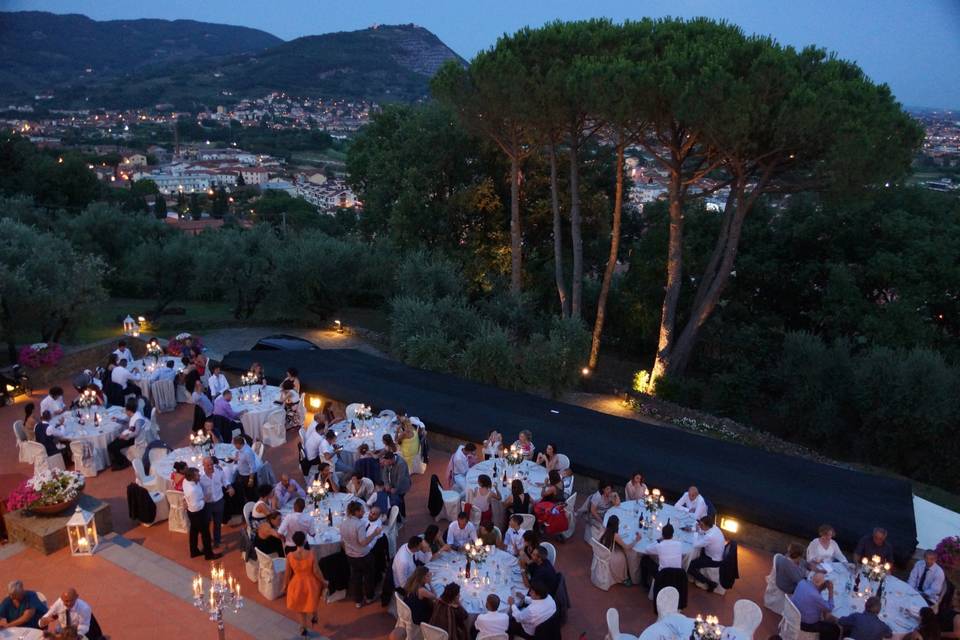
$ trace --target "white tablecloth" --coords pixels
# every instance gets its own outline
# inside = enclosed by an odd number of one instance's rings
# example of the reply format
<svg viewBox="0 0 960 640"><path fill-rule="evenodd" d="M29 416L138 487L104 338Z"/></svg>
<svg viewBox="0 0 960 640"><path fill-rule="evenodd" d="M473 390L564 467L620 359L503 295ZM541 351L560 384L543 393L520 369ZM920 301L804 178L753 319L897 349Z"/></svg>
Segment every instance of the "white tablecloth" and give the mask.
<svg viewBox="0 0 960 640"><path fill-rule="evenodd" d="M336 493L329 496L321 502L318 508L314 509L313 503L308 496L305 512L313 516L316 524L316 535L307 537L307 541L318 560L339 552L342 546L342 538L340 534L339 527L343 520L348 503L352 500L363 503L349 493ZM285 515L292 512L292 501L281 509L281 513ZM328 521L332 515L332 526ZM366 514L366 505L364 509Z"/></svg>
<svg viewBox="0 0 960 640"><path fill-rule="evenodd" d="M678 613L665 616L663 620L658 621L643 631L640 635L641 640L687 640L691 635L695 620ZM722 636L723 640L750 640L740 631L731 627L725 627ZM626 628L621 630L630 633Z"/></svg>
<svg viewBox="0 0 960 640"><path fill-rule="evenodd" d="M917 628L919 624L919 612L921 608L928 606L920 594L905 582L889 574L884 583L883 607L881 613L881 619L890 626L895 638L900 638ZM853 580L847 564L840 563L822 563L827 571L827 578L833 582L835 589L833 614L838 618L857 612L862 612L867 598L876 594L878 583L869 583L861 577L860 588L862 594L858 596L852 593Z"/></svg>
<svg viewBox="0 0 960 640"><path fill-rule="evenodd" d="M611 515L617 515L620 520L619 533L626 543L635 536L639 528L639 520L641 513L647 526L641 537L633 547L638 553L646 554L651 546L657 543L661 535L661 529L668 521L674 528L674 534L673 539L682 543L685 561L692 550L692 546L695 536L695 520L692 514L678 509L672 505L665 504L661 510L657 512L655 526L651 520L651 514L645 510L641 501L624 501L619 506L610 508L604 516L604 526Z"/></svg>
<svg viewBox="0 0 960 640"><path fill-rule="evenodd" d="M4 629L0 629L0 639L5 640L40 640L42 637L42 631L37 629L14 627Z"/></svg>
<svg viewBox="0 0 960 640"><path fill-rule="evenodd" d="M466 559L463 553L450 551L439 555L426 565L431 573L433 590L439 595L447 583L455 582L461 585L461 604L471 617L475 616L485 611L485 599L491 593L496 593L500 598L502 612L507 610L507 598L519 592L525 594L527 590L523 583L517 558L499 549L493 549L484 565L476 568L483 584L476 584L474 580L465 581L457 575L459 571L465 569Z"/></svg>
<svg viewBox="0 0 960 640"><path fill-rule="evenodd" d="M183 447L174 450L151 467L151 474L158 477L160 486L164 490L172 488L170 479L174 463L181 460L187 462L189 466L195 467L202 470L202 456L192 447ZM237 451L233 444L220 443L213 445L213 453L218 459L227 481L232 483L236 476L236 464L224 460L234 458Z"/></svg>
<svg viewBox="0 0 960 640"><path fill-rule="evenodd" d="M548 479L548 473L545 468L530 461L525 461L515 466L508 465L501 459L489 459L478 463L470 468L466 476L466 484L465 489L468 494L479 486L478 479L480 475L484 474L489 476L493 482L493 487L499 490L501 497L509 496L513 478L518 478L523 482L525 491L530 495L532 502L539 502L542 489ZM504 482L504 474L506 474L506 482Z"/></svg>
<svg viewBox="0 0 960 640"><path fill-rule="evenodd" d="M375 418L365 421L354 420L357 430L356 435L351 435L351 423L347 419L331 425L330 429L334 430L337 435L337 444L341 446L340 456L343 463L352 466L356 459L356 453L361 444L366 443L373 450L383 448L383 435L388 433L395 437L395 427L390 419Z"/></svg>
<svg viewBox="0 0 960 640"><path fill-rule="evenodd" d="M128 370L132 372L138 372L141 378L136 382L140 387L144 398L149 399L149 393L150 375L159 368L166 367L166 363L171 360L174 364L174 370L179 371L183 368L179 359L169 356L160 356L159 361L152 357L136 360L132 363L128 363Z"/></svg>
<svg viewBox="0 0 960 640"><path fill-rule="evenodd" d="M100 407L87 409L80 409L81 417L76 416L76 410L68 411L61 415L64 420L65 436L71 440L87 442L92 445L94 458L99 471L109 466L109 458L107 447L130 422L122 407L111 407L107 409ZM99 414L101 418L99 428L94 421L93 414ZM120 418L122 422L117 422L114 418ZM60 421L58 416L54 421Z"/></svg>
<svg viewBox="0 0 960 640"><path fill-rule="evenodd" d="M283 416L283 406L274 403L280 396L280 388L276 386L262 385L264 386L255 385L251 386L243 386L232 389L231 407L236 412L247 411L240 419L246 433L255 440L260 440L261 429L272 412L279 411ZM259 391L261 395L258 402L256 395Z"/></svg>

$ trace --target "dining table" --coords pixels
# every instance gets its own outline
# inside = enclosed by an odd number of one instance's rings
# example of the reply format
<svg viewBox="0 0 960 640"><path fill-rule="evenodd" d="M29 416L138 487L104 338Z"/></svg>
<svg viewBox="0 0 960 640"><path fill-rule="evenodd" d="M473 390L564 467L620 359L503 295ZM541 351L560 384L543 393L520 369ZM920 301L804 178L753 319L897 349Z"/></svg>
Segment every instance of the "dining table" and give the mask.
<svg viewBox="0 0 960 640"><path fill-rule="evenodd" d="M245 412L239 419L247 435L256 440L261 440L261 431L263 426L275 412L280 412L274 418L283 422L284 407L277 403L280 398L280 387L271 385L245 385L231 389L232 395L230 405L234 412Z"/></svg>
<svg viewBox="0 0 960 640"><path fill-rule="evenodd" d="M692 637L692 633L696 620L679 613L672 613L665 616L645 629L639 636L639 640L687 640ZM727 626L722 628L720 640L752 640L746 633L732 626Z"/></svg>
<svg viewBox="0 0 960 640"><path fill-rule="evenodd" d="M356 461L357 451L362 444L367 444L371 450L383 449L383 434L389 434L395 436L396 426L392 418L382 417L374 417L367 420L343 420L330 425L328 430L332 430L337 434L336 444L342 447L339 453L342 462L352 467Z"/></svg>
<svg viewBox="0 0 960 640"><path fill-rule="evenodd" d="M496 548L491 548L485 561L480 565L472 564L470 578L465 577L465 572L467 559L464 553L457 551L447 551L436 555L426 566L430 571L432 590L439 596L446 584L453 582L459 584L461 588L460 597L462 605L470 617L471 627L477 615L486 611L485 601L488 595L494 593L500 597L500 610L506 612L509 608L507 602L509 597L527 593L527 589L523 582L520 565L516 557L509 553Z"/></svg>
<svg viewBox="0 0 960 640"><path fill-rule="evenodd" d="M915 630L919 625L920 610L928 605L920 593L904 581L892 575L887 575L884 580L881 598L881 620L890 626L894 639L899 639ZM854 590L856 573L860 570L858 566L840 562L825 562L820 565L826 572L826 578L834 583L834 606L833 615L838 618L863 611L867 598L877 595L879 582L869 581L862 576L858 590Z"/></svg>
<svg viewBox="0 0 960 640"><path fill-rule="evenodd" d="M139 379L134 381L140 388L144 398L149 399L150 397L149 391L150 379L154 372L161 368L166 367L168 362L173 362L173 369L178 372L183 368L179 358L168 356L160 356L158 357L148 356L128 363L127 370L138 375Z"/></svg>
<svg viewBox="0 0 960 640"><path fill-rule="evenodd" d="M237 465L233 460L236 456L237 450L233 444L221 443L199 447L188 446L175 449L151 465L151 472L158 480L160 490L167 490L172 488L170 479L174 463L178 461L184 461L190 466L200 469L202 465L202 458L211 453L217 458L226 480L231 484L236 479Z"/></svg>
<svg viewBox="0 0 960 640"><path fill-rule="evenodd" d="M607 510L603 522L605 527L611 516L616 515L620 520L619 535L626 541L633 540L639 531L640 536L632 547L639 554L649 554L650 550L660 539L663 526L669 523L674 527L674 540L681 542L685 566L688 562L696 536L696 521L693 514L666 503L657 512L652 512L646 508L643 501L623 501L618 505ZM640 529L640 519L643 515L644 529Z"/></svg>
<svg viewBox="0 0 960 640"><path fill-rule="evenodd" d="M107 448L128 425L129 421L122 406L114 406L107 408L100 406L74 409L66 411L54 420L55 425L62 419L65 437L72 441L88 442L92 449L91 453L96 464L97 470L102 470L111 465Z"/></svg>
<svg viewBox="0 0 960 640"><path fill-rule="evenodd" d="M0 640L41 640L43 636L41 629L19 627L8 627L0 630Z"/></svg>
<svg viewBox="0 0 960 640"><path fill-rule="evenodd" d="M365 515L368 509L363 501L351 494L341 492L328 495L315 505L308 495L305 512L313 518L315 525L315 534L307 536L307 540L318 561L328 556L338 553L342 547L342 538L339 528L345 516L347 507L350 502L358 502L363 504ZM281 514L285 516L293 511L293 500L280 508Z"/></svg>

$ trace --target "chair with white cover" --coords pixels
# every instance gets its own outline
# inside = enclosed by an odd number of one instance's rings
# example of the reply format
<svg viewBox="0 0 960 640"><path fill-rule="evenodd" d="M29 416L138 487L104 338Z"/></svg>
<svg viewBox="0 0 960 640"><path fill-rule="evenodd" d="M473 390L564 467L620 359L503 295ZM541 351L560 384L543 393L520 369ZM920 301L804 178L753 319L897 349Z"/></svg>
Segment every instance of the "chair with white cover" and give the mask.
<svg viewBox="0 0 960 640"><path fill-rule="evenodd" d="M550 564L556 567L557 556L557 552L556 548L552 543L548 542L541 542L540 546L544 547L546 549L548 557Z"/></svg>
<svg viewBox="0 0 960 640"><path fill-rule="evenodd" d="M161 412L167 412L175 410L177 402L175 385L172 379L152 381L149 385L149 394L153 406Z"/></svg>
<svg viewBox="0 0 960 640"><path fill-rule="evenodd" d="M758 605L752 601L745 599L736 600L734 607L733 627L741 632L739 637L745 640L752 640L754 634L756 630L762 622L762 611Z"/></svg>
<svg viewBox="0 0 960 640"><path fill-rule="evenodd" d="M160 487L159 479L154 475L147 475L144 468L141 458L135 458L132 462L137 484L143 487L149 491L157 491Z"/></svg>
<svg viewBox="0 0 960 640"><path fill-rule="evenodd" d="M790 598L786 597L784 600L783 615L779 627L779 634L783 640L819 640L819 633L807 632L801 629L801 619L800 612Z"/></svg>
<svg viewBox="0 0 960 640"><path fill-rule="evenodd" d="M566 530L559 535L565 540L572 538L575 533L577 519L575 509L575 505L578 494L574 491L565 502L565 510L568 520L568 526Z"/></svg>
<svg viewBox="0 0 960 640"><path fill-rule="evenodd" d="M422 636L419 626L413 623L412 617L412 613L409 607L400 596L398 592L394 592L394 598L397 614L397 622L395 626L405 631L407 640L419 640Z"/></svg>
<svg viewBox="0 0 960 640"><path fill-rule="evenodd" d="M496 633L494 634L477 635L476 640L511 640L507 633Z"/></svg>
<svg viewBox="0 0 960 640"><path fill-rule="evenodd" d="M615 582L610 569L609 563L611 551L603 545L595 538L590 538L590 544L593 551L593 555L591 565L591 582L597 587L607 592Z"/></svg>
<svg viewBox="0 0 960 640"><path fill-rule="evenodd" d="M28 463L33 461L29 449L25 449L22 445L23 443L30 442L26 436L23 426L22 420L16 420L12 426L14 432L19 454L19 462L24 463Z"/></svg>
<svg viewBox="0 0 960 640"><path fill-rule="evenodd" d="M443 510L436 516L435 521L444 518L450 522L454 522L459 514L462 496L457 490L451 489L441 489L441 494L443 501Z"/></svg>
<svg viewBox="0 0 960 640"><path fill-rule="evenodd" d="M148 492L155 507L155 519L151 522L141 522L141 526L149 527L161 522L168 520L170 509L169 504L163 492L159 490L152 490Z"/></svg>
<svg viewBox="0 0 960 640"><path fill-rule="evenodd" d="M390 508L386 524L384 528L384 534L386 535L388 544L390 557L392 558L396 555L398 532L399 527L398 522L399 507L395 505Z"/></svg>
<svg viewBox="0 0 960 640"><path fill-rule="evenodd" d="M252 542L249 537L250 527L250 519L256 503L251 501L245 504L242 510L242 514L244 525L243 531L241 533L241 549L246 550ZM258 582L259 566L256 557L250 557L245 552L245 569L248 579L252 582Z"/></svg>
<svg viewBox="0 0 960 640"><path fill-rule="evenodd" d="M675 587L669 586L660 590L656 597L656 604L658 620L662 620L668 615L674 614L678 613L679 601L679 592Z"/></svg>
<svg viewBox="0 0 960 640"><path fill-rule="evenodd" d="M189 533L189 523L186 505L182 491L172 490L167 490L165 494L169 505L168 529L172 532L185 533Z"/></svg>
<svg viewBox="0 0 960 640"><path fill-rule="evenodd" d="M345 414L346 420L355 420L357 411L363 406L362 403L351 403L346 406L345 410Z"/></svg>
<svg viewBox="0 0 960 640"><path fill-rule="evenodd" d="M535 515L531 514L517 514L522 518L521 528L525 531L533 530L536 526L536 519Z"/></svg>
<svg viewBox="0 0 960 640"><path fill-rule="evenodd" d="M420 623L420 628L423 636L423 640L449 640L449 634L445 630L427 623Z"/></svg>
<svg viewBox="0 0 960 640"><path fill-rule="evenodd" d="M284 575L286 567L286 559L274 557L266 554L259 549L255 549L259 569L258 578L258 592L269 600L274 600L279 598L284 592Z"/></svg>
<svg viewBox="0 0 960 640"><path fill-rule="evenodd" d="M285 414L283 410L279 409L270 413L261 427L260 438L264 444L273 447L283 446L286 442Z"/></svg>
<svg viewBox="0 0 960 640"><path fill-rule="evenodd" d="M96 461L93 450L93 446L89 442L78 440L70 441L70 448L74 464L75 470L82 473L86 477L95 477L98 473Z"/></svg>
<svg viewBox="0 0 960 640"><path fill-rule="evenodd" d="M152 428L148 422L139 432L135 438L133 444L124 449L124 455L131 463L135 460L141 460L146 451L147 445L153 440Z"/></svg>
<svg viewBox="0 0 960 640"><path fill-rule="evenodd" d="M556 454L557 462L555 468L558 472L565 470L570 468L570 460L568 456L564 454Z"/></svg>
<svg viewBox="0 0 960 640"><path fill-rule="evenodd" d="M636 636L620 632L620 618L618 610L615 608L608 608L606 613L607 633L605 640L636 640Z"/></svg>
<svg viewBox="0 0 960 640"><path fill-rule="evenodd" d="M764 594L764 606L778 615L783 615L784 601L786 597L783 591L778 588L776 584L776 568L779 559L783 557L782 554L777 553L774 557L770 573L766 576L766 586Z"/></svg>
<svg viewBox="0 0 960 640"><path fill-rule="evenodd" d="M153 447L148 453L148 458L152 469L164 458L170 453L170 450L165 447Z"/></svg>
<svg viewBox="0 0 960 640"><path fill-rule="evenodd" d="M476 527L478 527L482 518L482 513L476 505L472 505L468 517L468 521ZM471 496L469 492L465 500L461 502L460 510L464 512L467 503L471 501Z"/></svg>
<svg viewBox="0 0 960 640"><path fill-rule="evenodd" d="M53 469L65 469L62 453L57 453L48 457L45 447L41 443L28 441L21 444L21 450L26 450L29 462L32 462L34 466L34 474Z"/></svg>
<svg viewBox="0 0 960 640"><path fill-rule="evenodd" d="M259 458L262 462L265 450L265 446L263 442L258 440L252 444L252 449L257 458Z"/></svg>
<svg viewBox="0 0 960 640"><path fill-rule="evenodd" d="M390 422L396 419L396 413L392 410L386 409L379 412L378 416L381 420Z"/></svg>

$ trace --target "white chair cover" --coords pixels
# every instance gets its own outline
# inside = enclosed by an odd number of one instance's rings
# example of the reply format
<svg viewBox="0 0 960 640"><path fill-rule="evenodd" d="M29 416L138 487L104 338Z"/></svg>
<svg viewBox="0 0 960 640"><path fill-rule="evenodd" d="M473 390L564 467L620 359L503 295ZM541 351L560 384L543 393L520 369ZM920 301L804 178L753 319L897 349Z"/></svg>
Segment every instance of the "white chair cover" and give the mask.
<svg viewBox="0 0 960 640"><path fill-rule="evenodd" d="M543 546L547 550L548 558L552 566L556 567L557 556L557 552L556 548L552 543L548 542L542 542L540 546Z"/></svg>
<svg viewBox="0 0 960 640"><path fill-rule="evenodd" d="M95 477L98 472L93 446L89 442L81 441L71 441L70 448L73 459L75 470L80 472L86 477Z"/></svg>
<svg viewBox="0 0 960 640"><path fill-rule="evenodd" d="M355 419L357 410L363 405L360 403L351 403L346 406L345 411L345 416L348 421Z"/></svg>
<svg viewBox="0 0 960 640"><path fill-rule="evenodd" d="M656 596L656 603L658 620L663 620L666 616L678 613L679 601L679 592L675 587L669 586L662 589Z"/></svg>
<svg viewBox="0 0 960 640"><path fill-rule="evenodd" d="M381 411L378 415L379 418L390 421L394 420L396 417L396 413L392 410L386 409Z"/></svg>
<svg viewBox="0 0 960 640"><path fill-rule="evenodd" d="M559 471L565 470L570 468L570 461L568 456L564 454L557 454L556 458L557 458L556 470Z"/></svg>
<svg viewBox="0 0 960 640"><path fill-rule="evenodd" d="M263 596L269 600L274 600L279 598L284 592L284 576L286 564L285 558L276 558L263 552L259 549L255 549L258 565L259 572L258 577L258 590Z"/></svg>
<svg viewBox="0 0 960 640"><path fill-rule="evenodd" d="M157 477L153 475L147 475L144 468L141 458L136 458L131 462L135 473L137 484L145 488L149 491L155 491L160 488Z"/></svg>
<svg viewBox="0 0 960 640"><path fill-rule="evenodd" d="M177 399L175 385L171 378L166 380L158 380L150 383L149 388L149 395L154 406L161 412L168 412L176 409Z"/></svg>
<svg viewBox="0 0 960 640"><path fill-rule="evenodd" d="M619 626L620 618L618 610L615 608L608 608L606 615L606 619L608 632L605 640L636 640L636 636L624 633L621 632Z"/></svg>
<svg viewBox="0 0 960 640"><path fill-rule="evenodd" d="M481 635L477 636L476 640L510 640L510 639L507 633L499 633L495 634L491 634Z"/></svg>
<svg viewBox="0 0 960 640"><path fill-rule="evenodd" d="M733 627L741 632L741 638L748 640L752 640L754 633L762 621L762 611L758 605L752 601L745 599L736 600L734 607Z"/></svg>
<svg viewBox="0 0 960 640"><path fill-rule="evenodd" d="M285 414L283 410L279 409L270 413L261 427L260 434L261 439L264 444L273 447L283 446L286 442Z"/></svg>
<svg viewBox="0 0 960 640"><path fill-rule="evenodd" d="M526 531L533 530L536 525L536 519L535 515L531 514L518 514L522 519L521 528Z"/></svg>
<svg viewBox="0 0 960 640"><path fill-rule="evenodd" d="M23 428L23 423L21 420L17 420L12 425L18 449L18 454L19 462L24 463L29 463L33 461L33 457L31 457L30 449L26 449L21 445L24 443L30 442L27 437Z"/></svg>
<svg viewBox="0 0 960 640"><path fill-rule="evenodd" d="M449 635L445 630L427 623L421 623L420 626L423 637L424 640L449 640Z"/></svg>
<svg viewBox="0 0 960 640"><path fill-rule="evenodd" d="M170 452L170 450L163 447L155 447L149 451L148 456L152 470L156 464L157 465L159 461L166 457Z"/></svg>
<svg viewBox="0 0 960 640"><path fill-rule="evenodd" d="M165 493L169 507L168 529L172 532L189 533L189 521L187 515L187 510L183 492L174 490L167 490Z"/></svg>
<svg viewBox="0 0 960 640"><path fill-rule="evenodd" d="M191 394L187 392L187 391L184 385L180 384L181 385L176 385L175 398L177 403L191 403L192 401Z"/></svg>
<svg viewBox="0 0 960 640"><path fill-rule="evenodd" d="M444 506L443 510L435 519L435 521L444 518L451 522L455 522L460 511L461 495L458 491L441 489L441 493Z"/></svg>
<svg viewBox="0 0 960 640"><path fill-rule="evenodd" d="M819 633L806 632L801 629L801 619L799 611L789 597L784 597L783 615L779 627L779 634L783 640L819 640Z"/></svg>
<svg viewBox="0 0 960 640"><path fill-rule="evenodd" d="M399 507L395 505L390 508L384 532L387 538L390 557L392 558L396 555L398 532L399 527L397 522L399 511Z"/></svg>
<svg viewBox="0 0 960 640"><path fill-rule="evenodd" d="M784 557L778 553L774 555L772 567L770 572L766 578L766 586L764 594L764 606L778 615L783 615L785 594L776 586L776 567L779 558Z"/></svg>
<svg viewBox="0 0 960 640"><path fill-rule="evenodd" d="M412 613L409 607L403 600L397 592L394 592L394 598L397 614L397 622L396 627L403 629L406 633L407 640L415 640L423 637L418 625L413 624Z"/></svg>
<svg viewBox="0 0 960 640"><path fill-rule="evenodd" d="M251 448L257 457L262 461L265 449L264 443L258 440L254 442Z"/></svg>
<svg viewBox="0 0 960 640"><path fill-rule="evenodd" d="M568 520L568 529L560 535L566 540L572 538L575 533L577 519L575 509L575 505L578 494L575 492L570 495L565 502L565 510Z"/></svg>
<svg viewBox="0 0 960 640"><path fill-rule="evenodd" d="M168 520L169 516L169 504L163 492L159 491L150 491L151 498L154 503L156 512L154 521L150 523L141 523L142 526L148 527L163 521Z"/></svg>
<svg viewBox="0 0 960 640"><path fill-rule="evenodd" d="M605 547L595 538L590 538L590 544L593 551L593 556L591 564L591 582L597 587L605 591L609 590L614 583L609 564L610 550Z"/></svg>
<svg viewBox="0 0 960 640"><path fill-rule="evenodd" d="M37 591L35 593L39 601L43 603L44 605L48 605L48 600L46 596L41 592Z"/></svg>

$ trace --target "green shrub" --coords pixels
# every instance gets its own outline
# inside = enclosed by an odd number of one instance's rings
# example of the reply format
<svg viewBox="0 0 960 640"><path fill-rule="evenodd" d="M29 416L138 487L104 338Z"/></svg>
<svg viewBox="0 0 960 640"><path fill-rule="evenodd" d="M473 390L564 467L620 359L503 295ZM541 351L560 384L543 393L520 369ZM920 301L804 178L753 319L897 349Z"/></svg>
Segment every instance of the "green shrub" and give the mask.
<svg viewBox="0 0 960 640"><path fill-rule="evenodd" d="M476 336L467 342L460 359L460 370L464 376L474 381L491 384L505 388L518 388L520 384L515 362L516 352L507 332L501 327L489 321L483 321Z"/></svg>
<svg viewBox="0 0 960 640"><path fill-rule="evenodd" d="M455 369L458 355L456 344L452 341L448 340L442 331L416 334L406 339L401 347L403 358L406 363L420 368L447 373Z"/></svg>
<svg viewBox="0 0 960 640"><path fill-rule="evenodd" d="M454 263L440 256L428 254L422 251L413 251L404 255L400 263L396 279L396 287L399 295L415 296L428 300L435 300L448 296L454 296L459 295L463 292L465 284L459 270Z"/></svg>
<svg viewBox="0 0 960 640"><path fill-rule="evenodd" d="M576 385L579 379L580 371L587 361L590 343L590 335L583 323L575 319L562 319L557 318L553 321L549 334L545 336L539 333L533 335L522 351L521 368L523 379L527 386L548 391L552 397L557 397L564 391Z"/></svg>

